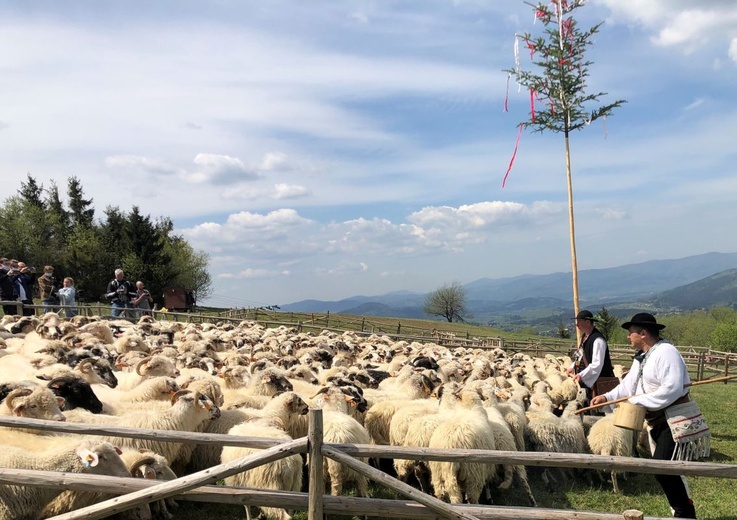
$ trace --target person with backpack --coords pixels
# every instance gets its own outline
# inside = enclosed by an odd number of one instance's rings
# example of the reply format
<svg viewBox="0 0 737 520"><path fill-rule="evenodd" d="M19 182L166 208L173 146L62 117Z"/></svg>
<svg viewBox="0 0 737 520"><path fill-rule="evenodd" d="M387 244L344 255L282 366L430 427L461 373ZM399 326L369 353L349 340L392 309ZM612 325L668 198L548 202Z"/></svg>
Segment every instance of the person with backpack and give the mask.
<svg viewBox="0 0 737 520"><path fill-rule="evenodd" d="M131 307L130 301L137 296L135 286L129 281L124 279L124 271L119 268L114 271L115 277L108 285L105 297L110 300L112 305L111 312L111 317L118 317L124 312L127 314Z"/></svg>

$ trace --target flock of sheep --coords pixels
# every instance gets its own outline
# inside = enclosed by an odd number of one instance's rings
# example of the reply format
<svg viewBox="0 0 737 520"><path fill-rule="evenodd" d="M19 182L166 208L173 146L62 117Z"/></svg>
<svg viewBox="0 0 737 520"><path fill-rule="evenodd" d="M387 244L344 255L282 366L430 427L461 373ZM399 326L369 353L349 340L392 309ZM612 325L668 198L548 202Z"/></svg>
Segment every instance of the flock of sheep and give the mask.
<svg viewBox="0 0 737 520"><path fill-rule="evenodd" d="M433 343L398 341L379 335L364 337L352 332L301 333L286 327L268 329L256 322L202 324L156 321L146 315L137 323L80 316L67 320L50 312L39 317L5 316L0 323L0 414L32 418L150 429L216 433L287 440L307 435L309 407L323 409L324 443L376 444L447 449L518 450L631 456L634 452L633 432L615 427L609 419L574 414L585 398L565 371L571 359L552 356L537 358L505 351L443 347ZM61 435L37 430L2 427L0 467L64 471L168 480L244 457L256 450L242 447L185 444L110 436ZM451 503L490 501L492 490L523 489L531 506L536 505L524 466L467 462L374 461L399 478ZM33 520L67 512L111 497L97 493L54 490L50 488L0 485L0 520ZM299 491L306 487L304 457L294 455L227 478L226 485ZM367 477L326 458L324 480L334 496L353 486L358 496L369 496ZM128 512L126 519L170 519L176 503L166 499ZM261 515L282 520L292 518L284 509L262 508ZM565 473L543 470L542 480L552 487ZM616 475L612 474L613 491L618 491Z"/></svg>

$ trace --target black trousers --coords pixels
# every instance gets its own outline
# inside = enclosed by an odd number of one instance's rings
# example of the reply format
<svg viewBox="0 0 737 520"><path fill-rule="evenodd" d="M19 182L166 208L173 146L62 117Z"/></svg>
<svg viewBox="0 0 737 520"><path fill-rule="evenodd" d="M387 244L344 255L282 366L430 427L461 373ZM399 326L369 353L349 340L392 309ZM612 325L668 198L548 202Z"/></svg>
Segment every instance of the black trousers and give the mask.
<svg viewBox="0 0 737 520"><path fill-rule="evenodd" d="M663 490L671 507L674 511L674 517L681 518L696 518L695 509L692 501L689 496L684 477L677 475L655 475L655 478ZM671 460L671 459L676 446L666 420L662 422L650 430L650 435L656 446L653 455L653 459L664 460Z"/></svg>

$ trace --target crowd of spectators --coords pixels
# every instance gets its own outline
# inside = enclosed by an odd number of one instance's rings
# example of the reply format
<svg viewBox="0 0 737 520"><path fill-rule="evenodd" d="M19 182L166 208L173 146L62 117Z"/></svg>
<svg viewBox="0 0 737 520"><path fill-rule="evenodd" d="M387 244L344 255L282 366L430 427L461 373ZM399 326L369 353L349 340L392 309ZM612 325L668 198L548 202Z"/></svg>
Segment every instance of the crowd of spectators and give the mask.
<svg viewBox="0 0 737 520"><path fill-rule="evenodd" d="M72 277L64 277L60 285L54 274L54 267L46 264L40 277L36 277L36 268L27 266L24 262L3 257L0 261L0 299L4 315L18 315L18 304L10 302L19 302L23 304L22 314L30 316L35 314L34 297L40 299L43 313L52 312L63 313L68 319L77 315L77 293ZM135 318L145 314L151 315L153 298L141 280L134 284L126 279L122 269L116 269L114 279L108 284L105 296L111 303L111 317L125 316Z"/></svg>

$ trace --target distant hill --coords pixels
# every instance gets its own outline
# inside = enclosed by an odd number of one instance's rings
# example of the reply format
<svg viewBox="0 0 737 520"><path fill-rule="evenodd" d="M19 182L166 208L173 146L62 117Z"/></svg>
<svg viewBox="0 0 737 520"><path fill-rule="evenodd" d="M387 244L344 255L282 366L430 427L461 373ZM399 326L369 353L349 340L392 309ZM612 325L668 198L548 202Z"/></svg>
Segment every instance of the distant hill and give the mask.
<svg viewBox="0 0 737 520"><path fill-rule="evenodd" d="M580 306L595 309L605 306L612 312L623 317L644 309L685 310L737 303L737 253L720 253L715 252L678 259L656 260L610 268L579 271ZM475 323L484 324L491 323L502 328L511 329L529 326L548 328L570 321L572 307L571 274L562 272L543 275L527 275L497 279L484 278L465 284L467 302ZM337 301L306 300L279 306L284 311L333 313L414 318L429 318L421 311L426 294L403 291L395 291L384 295L370 296L356 296Z"/></svg>
<svg viewBox="0 0 737 520"><path fill-rule="evenodd" d="M737 302L737 269L728 269L692 283L677 287L659 294L652 300L655 305L672 307L681 310L691 310L719 306L734 306Z"/></svg>

